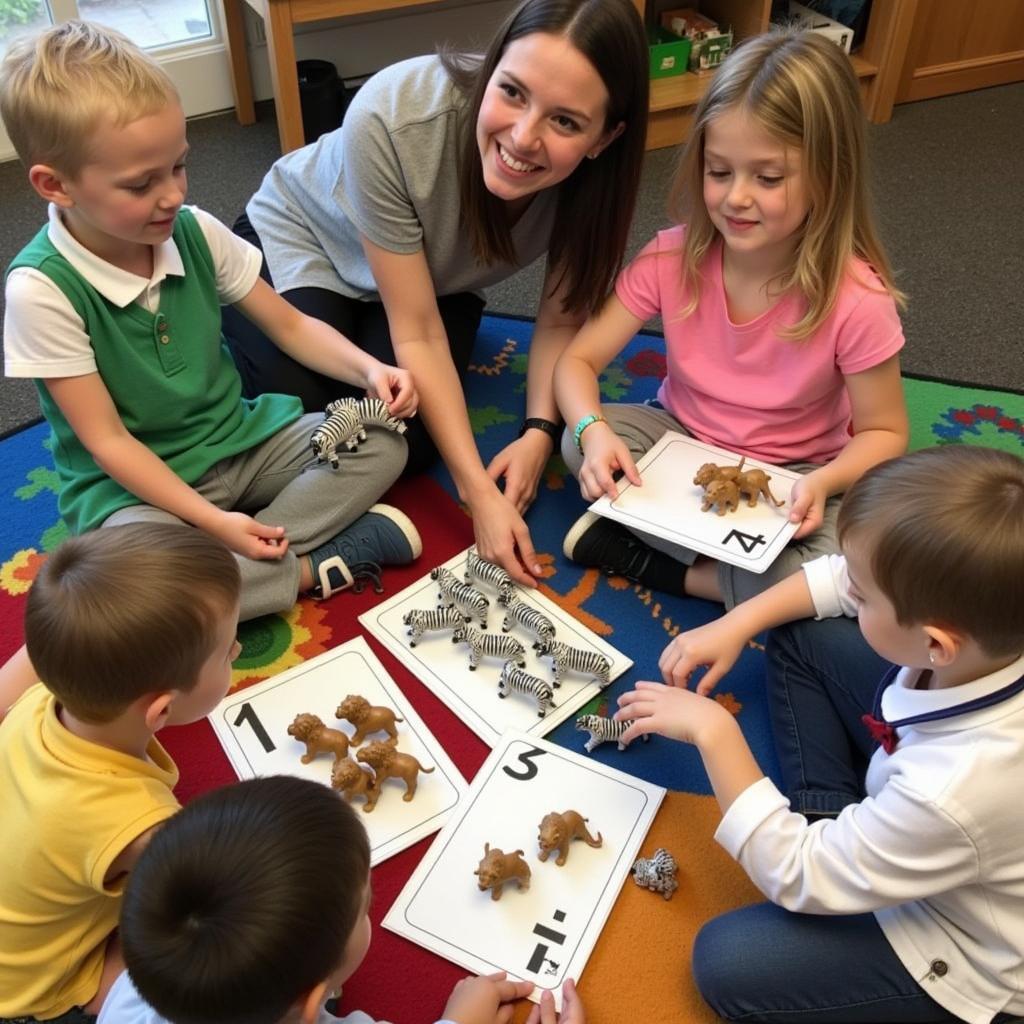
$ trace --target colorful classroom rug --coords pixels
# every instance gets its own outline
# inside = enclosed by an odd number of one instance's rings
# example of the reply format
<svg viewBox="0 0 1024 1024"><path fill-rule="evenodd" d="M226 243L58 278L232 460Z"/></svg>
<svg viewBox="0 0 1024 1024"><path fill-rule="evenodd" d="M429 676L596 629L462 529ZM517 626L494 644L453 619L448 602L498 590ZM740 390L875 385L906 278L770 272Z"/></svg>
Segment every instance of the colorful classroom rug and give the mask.
<svg viewBox="0 0 1024 1024"><path fill-rule="evenodd" d="M689 977L689 951L698 926L713 915L759 898L740 870L711 840L719 815L697 755L689 748L655 737L622 753L607 743L591 755L671 789L643 850L666 845L680 861L679 888L671 902L626 883L579 986L592 1024L616 1024L639 1014L647 1024L712 1021ZM635 660L635 668L594 703L593 710L612 710L615 697L637 679L656 678L659 653L675 634L711 620L721 610L705 601L662 597L638 586L571 565L561 554L562 534L584 507L577 486L556 454L545 470L543 485L528 520L544 568L543 592ZM47 428L38 424L0 440L0 657L7 657L21 642L24 597L43 559L67 535L56 509L57 480L47 449ZM346 987L341 1009L359 1008L397 1024L428 1024L439 1016L448 992L463 971L379 928L366 963ZM935 444L984 444L1024 455L1024 395L907 377L905 387L911 415L913 449ZM355 617L379 599L369 590L360 595L344 594L322 604L303 599L288 615L270 616L241 626L242 652L235 666L235 687L245 687L312 657L361 633ZM473 429L486 460L515 437L522 412L530 321L486 317L466 385ZM433 477L401 482L388 498L412 515L424 538L424 554L415 566L387 570L385 586L393 594L473 541L470 521L460 512L448 476L441 470ZM771 775L777 772L763 694L763 655L754 641L714 696L737 715L760 763ZM370 638L370 644L468 779L487 756L485 745L383 648ZM207 722L160 734L181 769L181 801L235 777ZM663 342L655 335L639 335L602 377L601 390L605 402L639 401L653 396L664 371ZM374 869L374 921L379 922L428 846L428 839ZM551 733L553 741L579 751L586 737L567 722Z"/></svg>

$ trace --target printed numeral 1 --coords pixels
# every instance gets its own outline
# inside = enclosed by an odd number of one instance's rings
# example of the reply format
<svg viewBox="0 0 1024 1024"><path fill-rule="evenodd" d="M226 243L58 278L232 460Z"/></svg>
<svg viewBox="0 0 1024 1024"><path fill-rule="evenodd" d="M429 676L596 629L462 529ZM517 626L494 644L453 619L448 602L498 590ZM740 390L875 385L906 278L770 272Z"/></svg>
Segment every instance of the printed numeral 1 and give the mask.
<svg viewBox="0 0 1024 1024"><path fill-rule="evenodd" d="M250 704L246 702L242 706L233 724L237 726L247 723L251 726L257 738L263 747L264 751L269 753L277 748Z"/></svg>

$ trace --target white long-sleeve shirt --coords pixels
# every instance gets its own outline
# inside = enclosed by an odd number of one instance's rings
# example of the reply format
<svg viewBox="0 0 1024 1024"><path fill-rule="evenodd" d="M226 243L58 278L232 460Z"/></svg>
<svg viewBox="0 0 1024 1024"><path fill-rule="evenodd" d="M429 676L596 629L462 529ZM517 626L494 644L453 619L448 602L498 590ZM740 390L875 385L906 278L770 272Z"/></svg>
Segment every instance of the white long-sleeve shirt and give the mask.
<svg viewBox="0 0 1024 1024"><path fill-rule="evenodd" d="M1024 693L992 706L955 717L900 728L895 752L876 751L867 769L865 800L844 809L837 819L809 823L805 817L790 811L788 799L766 778L752 785L728 808L715 838L742 866L767 898L791 911L822 914L873 913L894 951L928 996L970 1024L986 1024L1000 1011L1024 1015L1024 818L1018 802L1024 792ZM914 689L920 670L903 668L883 696L882 712L888 722L961 704L999 690L1024 675L1024 655L1004 669L964 685L940 690ZM804 565L819 618L854 613L843 557L833 555Z"/></svg>

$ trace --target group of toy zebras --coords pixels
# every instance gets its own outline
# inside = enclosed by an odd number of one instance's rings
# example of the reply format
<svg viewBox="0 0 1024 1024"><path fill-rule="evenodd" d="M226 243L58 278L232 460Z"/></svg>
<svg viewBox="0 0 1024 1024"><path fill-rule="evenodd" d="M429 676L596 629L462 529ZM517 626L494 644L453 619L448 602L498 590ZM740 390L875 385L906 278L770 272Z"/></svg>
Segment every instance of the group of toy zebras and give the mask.
<svg viewBox="0 0 1024 1024"><path fill-rule="evenodd" d="M445 567L431 569L430 578L438 585L439 605L436 609L412 609L403 616L412 648L428 632L451 630L453 644L467 644L469 651L469 669L474 672L484 657L502 661L497 694L503 699L511 692L533 698L541 718L554 706L554 691L569 671L592 676L594 680L606 686L610 680L611 662L598 652L576 648L555 640L556 627L543 613L518 597L514 581L501 567L482 558L471 548L468 553L464 580ZM526 650L522 642L507 634L516 624L522 627L535 637L532 646L539 656L551 658L553 678L551 683L525 672ZM477 586L487 586L495 592L498 605L504 610L501 634L486 633L491 600Z"/></svg>
<svg viewBox="0 0 1024 1024"><path fill-rule="evenodd" d="M360 442L366 440L366 425L377 426L402 434L406 433L406 425L399 419L391 415L385 402L378 398L367 397L362 399L346 398L331 402L326 407L325 420L311 433L310 446L319 463L327 461L335 470L339 467L338 449L343 445L350 451L355 450Z"/></svg>

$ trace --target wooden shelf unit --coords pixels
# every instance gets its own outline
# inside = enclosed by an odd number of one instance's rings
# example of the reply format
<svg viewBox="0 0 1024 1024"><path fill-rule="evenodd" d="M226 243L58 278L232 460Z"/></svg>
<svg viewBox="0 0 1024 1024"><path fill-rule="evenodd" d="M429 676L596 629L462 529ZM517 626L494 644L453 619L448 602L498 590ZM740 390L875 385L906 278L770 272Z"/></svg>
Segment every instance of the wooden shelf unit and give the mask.
<svg viewBox="0 0 1024 1024"><path fill-rule="evenodd" d="M874 0L865 41L850 57L856 73L861 81L866 114L875 124L889 121L909 37L915 0ZM653 149L676 145L684 141L691 127L693 110L703 95L714 72L705 72L652 80L648 125L647 149ZM698 8L721 25L732 27L735 43L764 31L769 27L770 0L701 0ZM668 9L671 5L650 3L647 16L651 24L657 21L655 10Z"/></svg>

